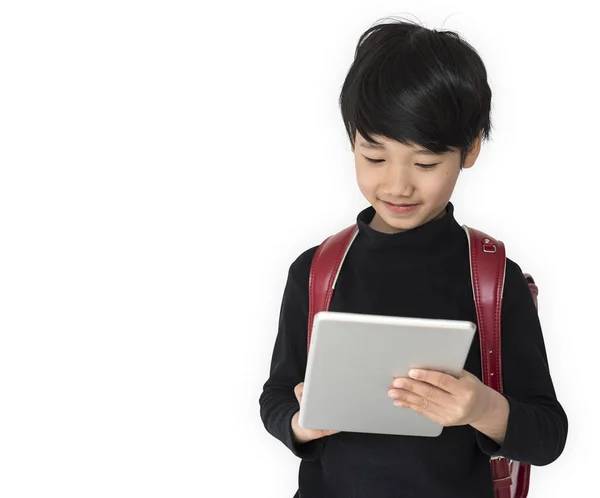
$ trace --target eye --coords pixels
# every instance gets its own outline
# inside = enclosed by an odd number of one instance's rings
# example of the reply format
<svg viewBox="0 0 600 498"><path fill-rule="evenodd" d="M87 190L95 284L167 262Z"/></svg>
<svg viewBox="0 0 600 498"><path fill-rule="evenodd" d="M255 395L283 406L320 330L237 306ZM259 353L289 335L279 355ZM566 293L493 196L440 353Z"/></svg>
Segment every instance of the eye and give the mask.
<svg viewBox="0 0 600 498"><path fill-rule="evenodd" d="M441 163L438 163L427 164L421 163L415 163L415 164L423 169L431 169ZM383 159L374 159L363 156L369 162L375 164L380 163L384 161Z"/></svg>
<svg viewBox="0 0 600 498"><path fill-rule="evenodd" d="M365 156L363 156L368 162L373 163L379 163L385 161L382 159L372 159Z"/></svg>

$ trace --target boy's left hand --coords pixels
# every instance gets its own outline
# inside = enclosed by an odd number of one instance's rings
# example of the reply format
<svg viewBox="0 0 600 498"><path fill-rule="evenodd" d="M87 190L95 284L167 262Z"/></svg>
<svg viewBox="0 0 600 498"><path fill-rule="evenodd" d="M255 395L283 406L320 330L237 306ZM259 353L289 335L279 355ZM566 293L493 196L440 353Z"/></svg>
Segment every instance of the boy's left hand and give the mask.
<svg viewBox="0 0 600 498"><path fill-rule="evenodd" d="M397 377L389 387L389 396L394 399L394 405L410 408L443 426L454 426L472 424L482 419L491 405L495 391L480 381L476 376L464 370L458 379L450 375L437 371L417 369L409 372L410 378L402 377ZM419 373L418 377L411 376L413 371Z"/></svg>

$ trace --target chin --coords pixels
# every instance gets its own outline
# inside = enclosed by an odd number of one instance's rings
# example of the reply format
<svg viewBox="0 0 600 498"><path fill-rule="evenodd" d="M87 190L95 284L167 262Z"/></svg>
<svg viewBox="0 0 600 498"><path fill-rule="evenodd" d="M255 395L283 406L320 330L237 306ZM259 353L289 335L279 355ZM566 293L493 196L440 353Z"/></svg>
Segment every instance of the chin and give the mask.
<svg viewBox="0 0 600 498"><path fill-rule="evenodd" d="M412 218L397 218L391 217L387 214L380 211L382 210L377 210L380 219L386 226L387 230L401 231L405 231L414 228L420 224L420 219Z"/></svg>

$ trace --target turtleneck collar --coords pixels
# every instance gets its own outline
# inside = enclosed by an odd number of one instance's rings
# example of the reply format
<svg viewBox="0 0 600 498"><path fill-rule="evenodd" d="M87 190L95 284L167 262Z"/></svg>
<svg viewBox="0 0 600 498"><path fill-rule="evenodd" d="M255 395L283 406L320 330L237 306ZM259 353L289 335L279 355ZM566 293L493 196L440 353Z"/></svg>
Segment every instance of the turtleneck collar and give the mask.
<svg viewBox="0 0 600 498"><path fill-rule="evenodd" d="M375 251L377 257L393 256L396 262L405 261L411 264L420 263L433 263L445 259L467 240L465 232L454 216L454 205L449 201L445 209L445 214L439 218L427 222L422 225L406 231L391 234L378 231L369 226L376 212L373 206L368 207L360 212L357 217L357 222L359 233L355 243L359 243L363 249L370 252Z"/></svg>

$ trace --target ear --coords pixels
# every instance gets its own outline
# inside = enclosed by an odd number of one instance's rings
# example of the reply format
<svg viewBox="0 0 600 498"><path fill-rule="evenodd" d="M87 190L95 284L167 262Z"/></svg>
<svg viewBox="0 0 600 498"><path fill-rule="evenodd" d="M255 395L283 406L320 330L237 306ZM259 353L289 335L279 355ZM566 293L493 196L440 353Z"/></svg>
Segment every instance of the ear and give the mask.
<svg viewBox="0 0 600 498"><path fill-rule="evenodd" d="M481 148L482 138L481 132L474 142L467 154L465 158L463 169L471 168L474 164L480 152Z"/></svg>

